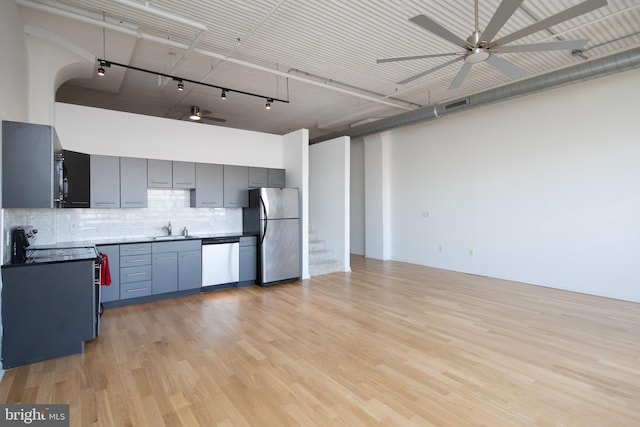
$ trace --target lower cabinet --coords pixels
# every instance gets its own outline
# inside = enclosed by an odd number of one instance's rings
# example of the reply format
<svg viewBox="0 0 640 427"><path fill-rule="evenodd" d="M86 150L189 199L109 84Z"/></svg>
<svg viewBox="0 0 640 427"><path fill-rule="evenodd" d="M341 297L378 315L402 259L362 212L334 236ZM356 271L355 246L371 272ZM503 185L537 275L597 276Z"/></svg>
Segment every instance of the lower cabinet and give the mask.
<svg viewBox="0 0 640 427"><path fill-rule="evenodd" d="M108 302L120 300L120 245L97 246L100 253L107 255L111 279L111 284L107 286L101 286L100 292L101 294L101 302Z"/></svg>
<svg viewBox="0 0 640 427"><path fill-rule="evenodd" d="M190 250L178 252L178 290L199 289L202 285L202 278L201 274L202 268L202 257L201 250L199 247L198 250Z"/></svg>
<svg viewBox="0 0 640 427"><path fill-rule="evenodd" d="M120 299L137 298L135 297L147 296L151 294L151 253L151 244L126 244L120 246Z"/></svg>
<svg viewBox="0 0 640 427"><path fill-rule="evenodd" d="M152 295L178 291L178 263L177 252L163 252L161 253L153 253L152 258Z"/></svg>
<svg viewBox="0 0 640 427"><path fill-rule="evenodd" d="M240 247L239 262L240 266L239 279L239 285L245 285L254 284L256 280L257 266L257 236L240 237Z"/></svg>

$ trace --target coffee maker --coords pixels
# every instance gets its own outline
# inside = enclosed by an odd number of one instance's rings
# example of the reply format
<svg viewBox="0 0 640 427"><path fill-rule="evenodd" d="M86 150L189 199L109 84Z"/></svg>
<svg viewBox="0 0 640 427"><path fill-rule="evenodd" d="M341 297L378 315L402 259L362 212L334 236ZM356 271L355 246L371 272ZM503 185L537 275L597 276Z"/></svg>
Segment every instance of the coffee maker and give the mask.
<svg viewBox="0 0 640 427"><path fill-rule="evenodd" d="M37 229L30 226L24 227L16 227L13 231L12 240L13 238L12 249L12 263L25 263L28 257L27 254L27 249L30 245L29 238L32 238L37 233Z"/></svg>

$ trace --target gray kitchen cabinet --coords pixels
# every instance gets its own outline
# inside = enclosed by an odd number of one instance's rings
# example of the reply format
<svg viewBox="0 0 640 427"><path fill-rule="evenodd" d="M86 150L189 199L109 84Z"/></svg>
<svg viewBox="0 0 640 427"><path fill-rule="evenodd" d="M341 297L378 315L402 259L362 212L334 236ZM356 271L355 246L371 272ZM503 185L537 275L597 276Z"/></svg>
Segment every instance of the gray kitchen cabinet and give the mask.
<svg viewBox="0 0 640 427"><path fill-rule="evenodd" d="M239 284L244 285L255 284L257 273L257 237L255 236L240 237L240 248L239 263L240 267L239 276Z"/></svg>
<svg viewBox="0 0 640 427"><path fill-rule="evenodd" d="M120 208L120 158L115 156L90 155L90 208Z"/></svg>
<svg viewBox="0 0 640 427"><path fill-rule="evenodd" d="M262 188L267 187L268 181L268 173L267 168L253 167L249 167L249 188Z"/></svg>
<svg viewBox="0 0 640 427"><path fill-rule="evenodd" d="M224 191L223 180L223 165L217 164L212 164L196 163L195 168L196 181L195 184L195 189L191 191L191 207L202 208L223 208L223 195Z"/></svg>
<svg viewBox="0 0 640 427"><path fill-rule="evenodd" d="M101 302L108 302L120 300L120 245L105 245L103 246L97 246L100 253L107 255L111 279L111 284L107 286L101 286Z"/></svg>
<svg viewBox="0 0 640 427"><path fill-rule="evenodd" d="M2 121L2 208L52 208L58 205L53 200L59 198L60 184L57 179L55 160L57 153L61 153L61 148L53 126L7 121Z"/></svg>
<svg viewBox="0 0 640 427"><path fill-rule="evenodd" d="M223 196L225 208L235 208L248 207L248 195L249 173L249 168L245 166L240 166L224 165L223 172L224 185Z"/></svg>
<svg viewBox="0 0 640 427"><path fill-rule="evenodd" d="M178 290L178 263L177 252L152 253L152 294L155 295L170 292L174 292Z"/></svg>
<svg viewBox="0 0 640 427"><path fill-rule="evenodd" d="M83 352L84 342L95 338L96 331L97 313L94 279L94 260L77 260L79 261L26 264L18 266L2 267L2 321L3 325L2 346L2 362L5 369Z"/></svg>
<svg viewBox="0 0 640 427"><path fill-rule="evenodd" d="M90 156L87 154L67 150L63 150L64 164L64 175L67 185L67 197L63 207L68 208L90 208Z"/></svg>
<svg viewBox="0 0 640 427"><path fill-rule="evenodd" d="M173 178L173 168L172 161L168 160L161 160L147 159L147 188L172 188Z"/></svg>
<svg viewBox="0 0 640 427"><path fill-rule="evenodd" d="M147 159L141 158L120 157L120 207L125 208L147 208Z"/></svg>
<svg viewBox="0 0 640 427"><path fill-rule="evenodd" d="M282 188L286 187L286 178L285 169L275 169L269 168L267 172L268 176L268 180L267 187L276 188Z"/></svg>
<svg viewBox="0 0 640 427"><path fill-rule="evenodd" d="M152 276L151 267L151 243L142 243L140 244L126 244L120 245L120 300L127 299L151 295L151 280Z"/></svg>
<svg viewBox="0 0 640 427"><path fill-rule="evenodd" d="M178 253L178 290L199 289L202 285L202 278L201 274L202 264L202 260L201 249L199 248L195 250L182 251Z"/></svg>
<svg viewBox="0 0 640 427"><path fill-rule="evenodd" d="M173 174L172 187L174 188L191 189L195 188L196 179L195 170L195 162L190 162L172 161L172 168Z"/></svg>

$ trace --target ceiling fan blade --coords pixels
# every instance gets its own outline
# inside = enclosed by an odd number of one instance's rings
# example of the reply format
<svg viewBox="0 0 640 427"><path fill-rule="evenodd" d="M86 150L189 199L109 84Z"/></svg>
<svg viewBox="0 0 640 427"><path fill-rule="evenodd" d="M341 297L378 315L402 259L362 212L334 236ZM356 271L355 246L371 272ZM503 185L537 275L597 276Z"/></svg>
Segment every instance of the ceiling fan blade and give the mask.
<svg viewBox="0 0 640 427"><path fill-rule="evenodd" d="M446 62L430 69L408 78L401 81L396 84L405 84L424 76L435 71L443 68L454 63L455 62L463 59L463 57L462 56Z"/></svg>
<svg viewBox="0 0 640 427"><path fill-rule="evenodd" d="M401 61L420 59L429 58L439 57L450 56L458 55L459 53L452 52L454 53L431 54L429 55L410 56L404 57L387 58L377 59L375 63L381 63ZM459 54L462 55L462 53Z"/></svg>
<svg viewBox="0 0 640 427"><path fill-rule="evenodd" d="M449 87L448 90L456 89L460 86L466 77L470 70L473 65L473 64L469 63L465 63L461 68L457 74L453 81Z"/></svg>
<svg viewBox="0 0 640 427"><path fill-rule="evenodd" d="M468 44L467 41L456 35L436 22L422 14L421 14L409 19L412 22L426 30L454 44L463 48L466 48Z"/></svg>
<svg viewBox="0 0 640 427"><path fill-rule="evenodd" d="M571 40L555 42L518 45L514 45L501 47L497 48L499 53L512 53L523 52L542 51L582 49L589 41L589 39L581 39L579 40Z"/></svg>
<svg viewBox="0 0 640 427"><path fill-rule="evenodd" d="M522 3L525 0L517 0L513 1L507 0L503 0L499 6L488 24L482 33L481 39L488 42L496 35Z"/></svg>
<svg viewBox="0 0 640 427"><path fill-rule="evenodd" d="M489 63L492 66L506 76L512 79L518 79L526 76L527 72L521 68L510 62L506 60L495 55L491 55L485 62Z"/></svg>
<svg viewBox="0 0 640 427"><path fill-rule="evenodd" d="M491 47L498 45L502 46L521 38L547 28L589 12L596 9L607 5L607 0L587 0L562 12L547 18L504 37L491 43Z"/></svg>

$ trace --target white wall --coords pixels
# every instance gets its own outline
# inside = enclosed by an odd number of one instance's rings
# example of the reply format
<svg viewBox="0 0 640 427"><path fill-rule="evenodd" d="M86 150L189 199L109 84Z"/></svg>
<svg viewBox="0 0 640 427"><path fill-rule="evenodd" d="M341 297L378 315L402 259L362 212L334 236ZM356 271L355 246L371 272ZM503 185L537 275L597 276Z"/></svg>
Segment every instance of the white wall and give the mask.
<svg viewBox="0 0 640 427"><path fill-rule="evenodd" d="M391 196L391 156L390 145L392 141L388 133L365 136L364 141L365 167L365 230L366 234L365 249L365 257L386 260L391 257Z"/></svg>
<svg viewBox="0 0 640 427"><path fill-rule="evenodd" d="M350 168L350 245L351 254L361 255L365 255L365 173L364 150L364 140L360 138L351 139Z"/></svg>
<svg viewBox="0 0 640 427"><path fill-rule="evenodd" d="M55 125L63 148L86 153L172 160L283 168L283 136L270 134L141 115L61 103L55 103Z"/></svg>
<svg viewBox="0 0 640 427"><path fill-rule="evenodd" d="M391 235L391 258L431 266L629 300L640 301L640 155L638 108L637 103L640 98L640 69L445 117L438 120L389 132Z"/></svg>
<svg viewBox="0 0 640 427"><path fill-rule="evenodd" d="M301 129L283 136L283 167L287 170L286 181L286 187L299 188L300 192L300 205L301 219L300 223L301 241L301 269L302 279L309 279L309 237L308 239L309 228L309 133L307 129Z"/></svg>
<svg viewBox="0 0 640 427"><path fill-rule="evenodd" d="M350 271L350 137L341 137L335 139L316 144L309 147L309 154L310 164L309 171L310 199L309 210L311 228L319 232L321 237L340 263L342 271Z"/></svg>

